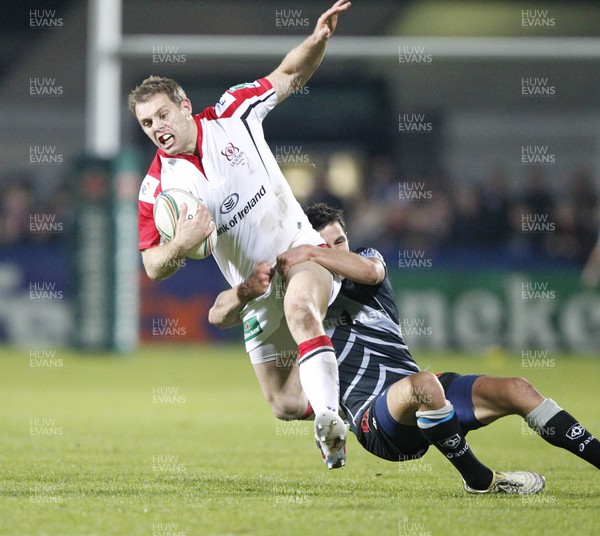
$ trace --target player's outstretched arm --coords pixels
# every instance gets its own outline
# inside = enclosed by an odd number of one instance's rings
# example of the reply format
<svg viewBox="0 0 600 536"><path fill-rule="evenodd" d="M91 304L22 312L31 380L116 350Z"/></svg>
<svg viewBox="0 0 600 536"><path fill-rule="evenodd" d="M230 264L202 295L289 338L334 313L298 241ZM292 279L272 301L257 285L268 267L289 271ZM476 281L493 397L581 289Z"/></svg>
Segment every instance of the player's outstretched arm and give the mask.
<svg viewBox="0 0 600 536"><path fill-rule="evenodd" d="M302 43L287 54L277 69L266 77L272 84L277 94L279 103L286 99L293 91L298 89L306 83L320 64L323 57L328 39L332 36L336 28L339 14L349 8L352 3L348 0L338 0L332 7L321 15L312 34Z"/></svg>
<svg viewBox="0 0 600 536"><path fill-rule="evenodd" d="M240 312L249 301L265 293L269 286L274 270L268 263L261 263L255 269L249 278L239 285L230 289L224 291L219 294L209 312L208 317L209 322L219 328L228 328L241 323Z"/></svg>
<svg viewBox="0 0 600 536"><path fill-rule="evenodd" d="M277 269L284 277L291 266L309 260L317 263L347 279L361 284L374 285L380 283L385 277L385 268L381 261L375 258L364 257L355 253L339 249L327 248L309 245L303 245L291 249L277 256Z"/></svg>
<svg viewBox="0 0 600 536"><path fill-rule="evenodd" d="M181 260L185 258L188 251L195 247L208 237L212 232L214 224L210 211L203 204L198 204L197 212L192 218L187 218L187 207L184 202L181 207L180 215L176 225L175 237L169 242L142 251L142 261L147 274L152 280L163 280L177 272L181 266Z"/></svg>

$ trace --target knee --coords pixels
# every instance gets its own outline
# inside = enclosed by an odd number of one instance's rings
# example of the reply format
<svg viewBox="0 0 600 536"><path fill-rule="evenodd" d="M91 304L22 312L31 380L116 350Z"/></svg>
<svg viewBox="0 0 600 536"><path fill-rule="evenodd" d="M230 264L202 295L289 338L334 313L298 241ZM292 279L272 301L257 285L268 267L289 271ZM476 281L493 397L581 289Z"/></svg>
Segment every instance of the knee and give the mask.
<svg viewBox="0 0 600 536"><path fill-rule="evenodd" d="M270 403L273 414L277 419L284 420L291 420L300 419L306 410L306 407L301 407L301 404L297 401L284 397L274 397L267 401Z"/></svg>
<svg viewBox="0 0 600 536"><path fill-rule="evenodd" d="M501 397L506 409L512 410L515 413L527 413L532 403L543 400L543 398L531 383L526 378L519 377L504 378L504 387L501 391Z"/></svg>
<svg viewBox="0 0 600 536"><path fill-rule="evenodd" d="M443 390L443 389L436 375L431 372L427 371L421 371L411 376L411 377L417 384L427 388L431 390Z"/></svg>
<svg viewBox="0 0 600 536"><path fill-rule="evenodd" d="M319 312L315 306L307 300L303 300L296 297L290 297L290 299L286 300L284 310L286 319L291 330L292 329L310 330L321 325L321 317Z"/></svg>
<svg viewBox="0 0 600 536"><path fill-rule="evenodd" d="M443 388L435 374L427 371L422 371L410 376L413 393L419 403L425 405L444 403L445 395Z"/></svg>

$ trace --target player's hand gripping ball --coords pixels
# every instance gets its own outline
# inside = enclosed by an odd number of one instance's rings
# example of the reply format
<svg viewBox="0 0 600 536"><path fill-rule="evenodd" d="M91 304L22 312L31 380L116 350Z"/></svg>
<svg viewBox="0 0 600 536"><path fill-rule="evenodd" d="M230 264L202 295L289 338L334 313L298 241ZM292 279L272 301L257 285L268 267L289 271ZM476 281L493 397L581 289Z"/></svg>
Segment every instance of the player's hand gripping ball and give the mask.
<svg viewBox="0 0 600 536"><path fill-rule="evenodd" d="M197 210L197 206L201 202L189 192L176 188L172 188L161 192L156 198L154 206L154 218L155 224L163 242L169 242L175 235L176 225L180 215L180 208L182 203L187 204L187 218L192 219ZM213 221L213 229L211 234L202 242L187 253L187 257L194 259L202 259L208 257L213 251L217 242L217 233L216 226Z"/></svg>

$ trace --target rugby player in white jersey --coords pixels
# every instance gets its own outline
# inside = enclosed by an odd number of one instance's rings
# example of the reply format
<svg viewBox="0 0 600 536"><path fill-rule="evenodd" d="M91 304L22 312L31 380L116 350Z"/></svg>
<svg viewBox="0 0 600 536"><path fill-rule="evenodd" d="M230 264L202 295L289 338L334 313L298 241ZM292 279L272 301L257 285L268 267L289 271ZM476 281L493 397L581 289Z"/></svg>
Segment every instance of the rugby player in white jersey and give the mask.
<svg viewBox="0 0 600 536"><path fill-rule="evenodd" d="M306 210L309 219L329 245L329 249L301 246L279 255L278 266L284 272L296 263L311 259L340 274L344 279L341 291L329 310L324 323L337 351L340 380L340 403L353 431L364 448L378 457L392 461L402 461L422 457L431 443L440 450L462 475L465 490L471 493L498 493L525 494L541 492L545 483L542 476L529 471L501 472L493 471L477 460L465 439L466 434L505 416L515 414L522 416L530 427L549 443L567 450L600 469L600 443L574 418L551 399L545 398L525 379L443 373L437 378L432 372L420 371L402 337L394 292L387 278L387 270L383 257L373 248L362 248L350 253L342 212L322 204L316 204ZM270 266L260 265L246 283L255 296L267 288ZM210 312L215 325L235 312L221 307L229 302L220 295ZM280 353L285 355L293 350L293 340L280 329L278 344ZM293 376L298 373L295 367L280 367L280 374Z"/></svg>
<svg viewBox="0 0 600 536"><path fill-rule="evenodd" d="M180 86L172 80L154 76L145 80L129 94L129 107L144 131L159 149L140 188L139 203L139 244L145 269L150 279L161 280L175 273L188 252L209 236L216 224L218 239L213 255L228 283L240 292L239 298L244 300L243 319L246 346L264 392L292 418L315 413L315 435L328 468L345 464L345 427L338 415L338 375L335 351L321 324L327 307L339 289L339 280L328 270L313 262L298 263L286 275L285 280L273 280L266 294L246 301L241 285L262 261L274 266L278 254L301 244L323 245L323 239L311 226L294 196L264 138L262 121L270 110L307 82L322 60L327 42L335 30L339 14L350 7L349 0L339 0L318 19L312 34L289 53L271 74L252 83L240 84L227 90L216 105L194 116L191 103ZM284 399L290 387L282 385L270 362L264 363L274 348L268 343L284 317L299 349L299 380L308 400ZM170 187L188 191L202 202L191 219L187 219L187 207L182 207L174 239L162 245L153 220L153 206L157 195Z"/></svg>

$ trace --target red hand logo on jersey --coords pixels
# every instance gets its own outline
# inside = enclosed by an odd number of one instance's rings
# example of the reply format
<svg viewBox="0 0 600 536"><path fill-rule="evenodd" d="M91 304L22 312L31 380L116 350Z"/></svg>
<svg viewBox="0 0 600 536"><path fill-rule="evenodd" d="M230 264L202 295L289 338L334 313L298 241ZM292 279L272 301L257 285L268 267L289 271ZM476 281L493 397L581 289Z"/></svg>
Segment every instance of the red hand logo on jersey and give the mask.
<svg viewBox="0 0 600 536"><path fill-rule="evenodd" d="M361 419L361 429L363 433L368 433L370 432L368 410L366 410L363 415Z"/></svg>
<svg viewBox="0 0 600 536"><path fill-rule="evenodd" d="M221 151L221 154L226 157L227 160L230 161L239 153L239 149L232 144L234 143L229 142L225 148Z"/></svg>
<svg viewBox="0 0 600 536"><path fill-rule="evenodd" d="M220 153L228 160L230 166L235 166L239 165L244 166L246 162L245 153L237 147L230 141L226 146Z"/></svg>

